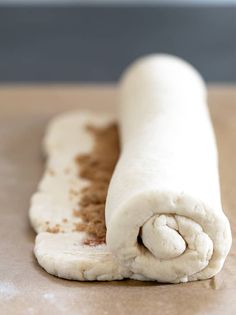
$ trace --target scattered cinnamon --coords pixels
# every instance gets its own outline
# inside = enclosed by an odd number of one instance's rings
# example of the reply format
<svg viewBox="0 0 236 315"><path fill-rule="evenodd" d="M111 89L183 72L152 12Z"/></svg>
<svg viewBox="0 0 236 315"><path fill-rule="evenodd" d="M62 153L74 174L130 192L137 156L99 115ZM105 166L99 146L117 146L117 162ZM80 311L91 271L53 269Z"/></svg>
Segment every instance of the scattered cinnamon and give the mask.
<svg viewBox="0 0 236 315"><path fill-rule="evenodd" d="M59 226L55 226L50 228L49 226L46 231L50 233L59 233L60 231L60 230Z"/></svg>
<svg viewBox="0 0 236 315"><path fill-rule="evenodd" d="M89 154L82 154L76 157L76 160L79 165L79 176L90 181L90 184L81 191L79 204L80 206L80 210L73 210L73 215L78 216L82 219L82 223L75 224L75 231L83 231L88 233L92 238L85 240L84 244L93 246L100 244L105 243L106 232L105 219L105 205L108 187L114 168L118 159L120 149L119 148L119 143L118 130L117 125L113 124L105 128L99 128L91 126L86 127L90 133L91 132L94 137L94 146L92 152Z"/></svg>
<svg viewBox="0 0 236 315"><path fill-rule="evenodd" d="M69 192L70 195L76 196L80 193L79 192L73 189L70 189Z"/></svg>
<svg viewBox="0 0 236 315"><path fill-rule="evenodd" d="M74 208L73 212L73 216L78 217L80 216L80 211L79 210L75 210Z"/></svg>
<svg viewBox="0 0 236 315"><path fill-rule="evenodd" d="M51 169L48 169L48 174L52 176L55 176L55 171Z"/></svg>
<svg viewBox="0 0 236 315"><path fill-rule="evenodd" d="M98 240L88 239L84 241L84 245L95 246L99 245L104 244L104 241L102 240Z"/></svg>

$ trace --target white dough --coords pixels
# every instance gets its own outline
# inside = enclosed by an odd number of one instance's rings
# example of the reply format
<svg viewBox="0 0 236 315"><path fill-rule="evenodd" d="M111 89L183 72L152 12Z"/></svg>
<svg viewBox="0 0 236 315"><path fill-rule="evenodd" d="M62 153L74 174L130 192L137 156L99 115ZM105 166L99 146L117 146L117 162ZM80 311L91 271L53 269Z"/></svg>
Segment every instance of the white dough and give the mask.
<svg viewBox="0 0 236 315"><path fill-rule="evenodd" d="M104 127L113 122L115 118L113 114L79 111L60 115L51 121L47 130L44 143L44 150L47 156L47 160L46 169L37 191L32 197L30 210L29 214L31 223L38 235L36 239L34 253L40 265L49 273L62 278L77 280L119 280L129 276L127 269L119 266L114 256L108 250L106 245L90 246L82 244L87 237L86 233L74 231L76 223L82 222L80 218L73 215L73 210L79 210L80 189L89 183L78 176L79 170L75 159L78 154L89 153L93 145L93 138L90 133L86 130L86 126L89 124L99 127ZM48 228L54 228L58 223L60 226L60 233L52 233L46 232Z"/></svg>
<svg viewBox="0 0 236 315"><path fill-rule="evenodd" d="M120 111L119 122L122 151L109 187L106 208L107 243L109 248L117 257L120 263L134 273L133 278L143 278L164 282L182 282L212 277L221 269L231 245L231 234L228 221L222 210L219 185L217 153L212 127L206 105L206 90L203 81L197 72L190 65L178 58L166 55L151 55L134 63L123 76L120 88ZM138 243L139 234L142 241Z"/></svg>
<svg viewBox="0 0 236 315"><path fill-rule="evenodd" d="M62 278L82 281L87 280L91 281L96 280L106 281L113 280L120 280L128 276L123 267L118 265L112 253L107 250L107 246L103 244L91 247L91 246L82 245L83 241L83 233L61 233L55 234L42 232L37 235L36 239L36 243L34 251L40 265L49 273Z"/></svg>
<svg viewBox="0 0 236 315"><path fill-rule="evenodd" d="M74 223L80 223L80 218L73 216L73 210L79 210L79 191L89 183L78 176L79 173L78 164L75 159L78 154L88 153L92 150L93 144L93 138L90 133L86 130L86 125L91 124L97 126L105 126L115 120L114 115L105 113L94 113L87 111L80 111L60 115L51 121L46 132L44 143L44 150L47 157L46 168L42 179L39 184L37 192L33 195L29 214L32 225L37 233L46 231L48 227L53 227L59 223L65 233L74 230ZM65 224L62 219L69 219ZM45 223L49 221L49 226Z"/></svg>
<svg viewBox="0 0 236 315"><path fill-rule="evenodd" d="M206 103L206 89L203 81L197 72L190 65L178 58L166 55L152 55L136 61L125 73L120 83L119 117L110 114L79 111L61 115L50 122L45 138L44 147L47 157L46 170L31 203L30 220L37 234L35 248L35 255L40 265L49 273L64 278L78 280L110 280L128 278L176 283L209 278L216 274L222 267L231 245L231 235L229 223L223 212L221 203L216 145ZM78 166L74 159L78 154L92 152L93 138L86 129L87 124L104 127L114 121L118 121L120 131L121 155L116 167L109 187L106 206L107 245L88 246L82 244L87 235L83 232L74 232L74 226L81 218L73 216L73 210L79 210L80 189L89 183L78 176ZM60 233L54 234L45 231L60 224ZM71 195L70 191L77 192Z"/></svg>

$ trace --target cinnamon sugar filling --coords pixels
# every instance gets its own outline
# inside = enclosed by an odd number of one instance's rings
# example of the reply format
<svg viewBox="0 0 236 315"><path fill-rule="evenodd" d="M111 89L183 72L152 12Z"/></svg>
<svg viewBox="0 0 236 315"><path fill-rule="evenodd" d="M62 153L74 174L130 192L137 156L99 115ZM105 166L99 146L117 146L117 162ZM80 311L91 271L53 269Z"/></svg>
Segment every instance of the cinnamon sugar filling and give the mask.
<svg viewBox="0 0 236 315"><path fill-rule="evenodd" d="M75 230L87 232L90 236L84 243L88 245L94 245L102 243L105 243L106 232L105 219L105 204L109 183L119 156L120 149L119 144L118 128L116 124L112 124L105 128L100 128L88 125L87 130L94 136L94 143L92 151L88 154L77 155L76 160L79 166L79 176L89 181L89 185L82 189L80 195L80 210L74 210L72 215L78 216L82 219L82 223L75 224Z"/></svg>

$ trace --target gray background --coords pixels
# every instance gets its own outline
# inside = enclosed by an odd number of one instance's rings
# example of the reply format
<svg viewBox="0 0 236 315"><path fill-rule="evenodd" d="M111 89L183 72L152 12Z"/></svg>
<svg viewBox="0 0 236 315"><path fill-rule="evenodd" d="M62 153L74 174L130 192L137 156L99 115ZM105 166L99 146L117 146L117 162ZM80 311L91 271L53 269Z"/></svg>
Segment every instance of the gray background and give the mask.
<svg viewBox="0 0 236 315"><path fill-rule="evenodd" d="M0 2L0 82L7 82L92 82L116 81L124 68L135 58L142 55L155 52L163 52L175 54L188 60L199 69L207 81L222 81L229 82L236 81L236 6L232 4L222 5L212 5L206 4L202 5L170 4L162 5L153 3L148 5L127 3L123 4L112 4L88 5L80 4L71 2L70 4L53 4L48 3L20 5L10 3L7 5Z"/></svg>

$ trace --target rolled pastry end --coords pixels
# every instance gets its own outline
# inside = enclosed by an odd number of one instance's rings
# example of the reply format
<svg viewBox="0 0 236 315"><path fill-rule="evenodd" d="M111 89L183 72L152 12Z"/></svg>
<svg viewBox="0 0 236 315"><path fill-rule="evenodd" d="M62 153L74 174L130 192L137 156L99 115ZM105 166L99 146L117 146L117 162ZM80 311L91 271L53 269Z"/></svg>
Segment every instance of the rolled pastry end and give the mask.
<svg viewBox="0 0 236 315"><path fill-rule="evenodd" d="M120 81L122 92L132 94L131 87L134 88L135 94L139 93L148 97L145 93L145 88L149 91L152 89L157 89L159 94L164 93L168 90L173 94L184 92L184 95L188 94L198 98L201 97L206 97L206 85L200 73L190 64L184 60L176 56L165 54L152 54L136 59L124 72ZM130 82L135 83L131 86Z"/></svg>
<svg viewBox="0 0 236 315"><path fill-rule="evenodd" d="M144 224L141 229L141 238L144 245L156 258L161 259L171 259L179 256L185 251L186 247L186 243L184 239L181 235L178 230L178 222L176 218L172 216L164 215L154 215L146 222Z"/></svg>
<svg viewBox="0 0 236 315"><path fill-rule="evenodd" d="M132 198L121 207L114 215L111 220L107 230L107 242L111 250L115 253L122 264L126 264L133 271L133 278L147 280L157 280L160 282L184 282L194 280L210 278L220 270L230 247L231 241L231 237L228 220L224 215L218 216L216 212L209 208L198 200L184 194L176 194L172 192L167 192L149 191L149 192L140 193Z"/></svg>

